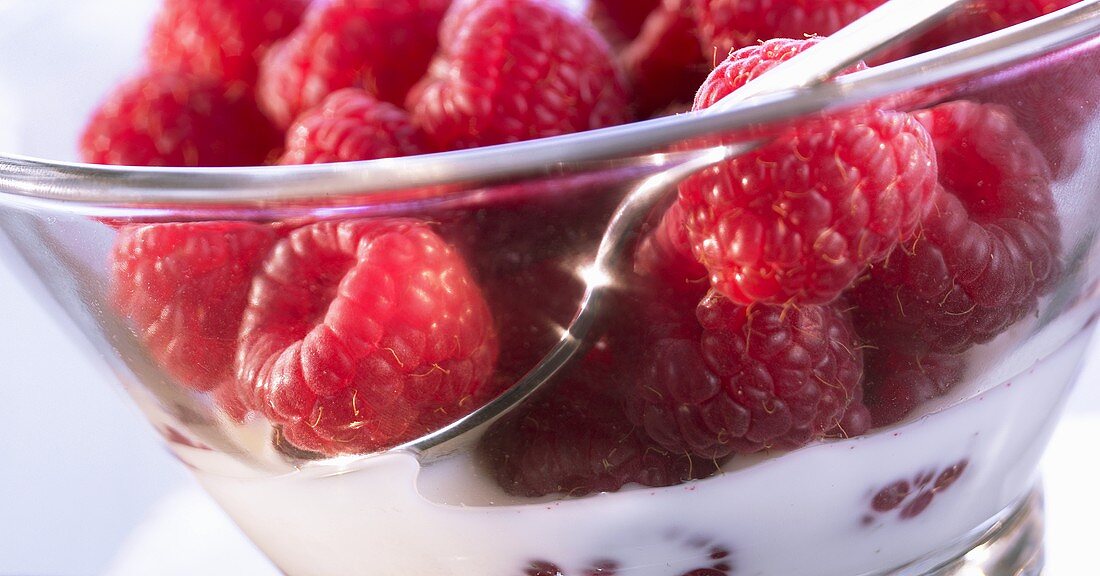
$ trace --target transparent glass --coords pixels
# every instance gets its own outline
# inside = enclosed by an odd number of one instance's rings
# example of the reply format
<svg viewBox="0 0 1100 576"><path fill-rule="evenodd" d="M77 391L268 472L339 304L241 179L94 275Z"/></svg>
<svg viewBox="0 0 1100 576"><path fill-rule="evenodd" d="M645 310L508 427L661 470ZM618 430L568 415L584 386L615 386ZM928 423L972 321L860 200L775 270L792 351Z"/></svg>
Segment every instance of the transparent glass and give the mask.
<svg viewBox="0 0 1100 576"><path fill-rule="evenodd" d="M762 98L738 109L708 117L683 115L553 139L413 158L318 166L199 169L97 167L14 155L0 156L0 225L15 249L4 260L61 305L76 336L90 340L174 452L253 540L289 575L385 574L658 576L748 574L799 576L960 573L964 564L1002 573L1036 574L1041 567L1036 465L1086 351L1098 306L1100 194L1100 3L1084 2L1062 12L969 42L850 75L814 88ZM681 170L728 144L757 141L875 101L912 112L958 101L981 103L1020 130L990 145L993 163L1026 151L1042 163L1029 180L1034 200L999 220L973 216L994 235L1015 226L1038 231L1051 258L1020 258L977 289L1027 294L959 312L935 356L866 336L893 308L876 309L852 289L832 313L856 316L860 397L840 395L848 408L865 401L874 420L858 425L841 409L826 428L806 438L725 428L709 457L679 453L656 440L637 397L659 406L665 397L631 389L663 371L684 382L703 362L666 355L670 341L699 343L700 335L654 335L658 308L691 325L699 298L646 294L635 256L607 275L588 269L619 202L642 185L665 187L673 199ZM524 377L567 332L587 287L608 287L578 360L559 367L544 391L456 451L427 463L415 450L372 453L445 428ZM42 101L35 96L70 72L67 68L16 63L4 62L15 82L4 86L20 120L63 109L55 128L14 121L0 137L5 152L67 159L77 126L99 93ZM442 294L416 280L437 273L416 246L436 247L463 297L460 311L441 308ZM33 58L40 44L0 35L0 52ZM638 232L638 252L660 229L666 201ZM729 383L769 363L746 350ZM971 346L950 343L960 329L986 331ZM790 306L774 315L779 323L816 313ZM745 402L741 406L763 420L781 408ZM1032 249L1018 237L998 254ZM348 331L366 334L350 351ZM915 314L908 330L928 328Z"/></svg>

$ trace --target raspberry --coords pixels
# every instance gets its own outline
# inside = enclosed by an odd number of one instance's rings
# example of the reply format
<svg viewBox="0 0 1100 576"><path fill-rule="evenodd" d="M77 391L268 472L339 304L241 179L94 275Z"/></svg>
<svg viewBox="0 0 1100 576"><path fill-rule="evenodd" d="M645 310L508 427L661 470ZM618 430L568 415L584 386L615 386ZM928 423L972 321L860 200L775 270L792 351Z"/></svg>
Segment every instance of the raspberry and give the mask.
<svg viewBox="0 0 1100 576"><path fill-rule="evenodd" d="M880 346L922 352L958 353L991 339L1037 308L1037 297L1049 289L1059 275L1060 227L1052 196L1050 173L1043 157L1003 107L955 101L920 112L915 116L928 128L937 149L941 184L922 220L921 233L914 243L894 252L889 260L872 268L869 279L852 291L860 333Z"/></svg>
<svg viewBox="0 0 1100 576"><path fill-rule="evenodd" d="M600 173L558 177L497 186L477 204L434 215L441 221L441 234L460 248L481 279L491 281L495 278L510 275L546 260L577 259L594 254L609 221L621 198L632 184L620 172L606 171Z"/></svg>
<svg viewBox="0 0 1100 576"><path fill-rule="evenodd" d="M684 224L684 214L682 206L675 201L665 212L656 227L643 237L635 253L634 271L640 276L678 293L683 294L697 302L710 288L705 267L694 259Z"/></svg>
<svg viewBox="0 0 1100 576"><path fill-rule="evenodd" d="M667 486L710 475L717 471L717 462L661 450L637 431L623 415L616 379L619 370L596 350L554 384L545 397L537 399L518 414L495 425L482 440L480 451L502 488L512 494L535 497L555 493L579 496L595 492L618 491L624 484L637 483L649 486Z"/></svg>
<svg viewBox="0 0 1100 576"><path fill-rule="evenodd" d="M200 391L211 390L233 380L232 366L238 330L246 304L250 283L263 258L275 241L275 234L270 227L242 222L207 222L125 226L118 233L111 255L111 298L118 313L126 320L154 359L183 386Z"/></svg>
<svg viewBox="0 0 1100 576"><path fill-rule="evenodd" d="M249 88L255 84L259 63L264 54L272 43L290 33L298 24L309 0L165 0L153 24L147 51L147 61L153 70L213 77L227 86L240 83Z"/></svg>
<svg viewBox="0 0 1100 576"><path fill-rule="evenodd" d="M163 73L148 73L121 84L93 114L85 128L80 141L80 153L83 160L91 163L142 166L245 166L262 164L273 149L278 148L280 136L256 108L247 91L241 92L226 88L214 80Z"/></svg>
<svg viewBox="0 0 1100 576"><path fill-rule="evenodd" d="M410 440L468 413L495 392L489 383L498 348L488 307L460 257L424 224L403 218L318 223L295 230L275 247L253 284L242 325L237 360L238 381L247 404L281 427L286 438L298 447L327 454L377 451Z"/></svg>
<svg viewBox="0 0 1100 576"><path fill-rule="evenodd" d="M866 377L863 382L854 388L850 402L848 406L836 427L825 434L826 437L835 438L851 438L863 435L874 426L873 414L867 405L865 395Z"/></svg>
<svg viewBox="0 0 1100 576"><path fill-rule="evenodd" d="M867 403L873 425L877 427L899 422L916 408L932 399L942 396L962 380L965 369L965 362L962 356L947 354L934 354L914 355L886 349L869 352L866 356L866 377Z"/></svg>
<svg viewBox="0 0 1100 576"><path fill-rule="evenodd" d="M1088 45L1068 49L1042 59L1031 61L1023 73L1006 82L999 82L976 96L981 100L1006 106L1012 110L1021 129L1026 132L1048 161L1053 177L1064 178L1072 174L1080 165L1084 157L1085 132L1100 101L1100 49ZM1050 86L1058 86L1057 93L1051 93Z"/></svg>
<svg viewBox="0 0 1100 576"><path fill-rule="evenodd" d="M908 114L865 107L852 113L822 118L787 129L762 148L697 173L680 185L679 201L685 211L685 224L696 258L708 268L713 287L739 304L768 303L825 304L835 299L872 262L883 258L903 239L913 234L935 183L936 163L932 143L924 129ZM694 108L703 110L759 74L814 44L812 40L802 41L779 39L736 51L712 72L697 95Z"/></svg>
<svg viewBox="0 0 1100 576"><path fill-rule="evenodd" d="M619 46L625 44L639 35L648 16L661 5L662 0L593 0L588 3L588 14L589 18L612 45Z"/></svg>
<svg viewBox="0 0 1100 576"><path fill-rule="evenodd" d="M437 46L438 27L451 0L332 0L312 4L299 27L289 36L271 49L261 64L258 86L258 95L262 108L276 124L285 128L295 118L334 91L349 87L362 87L384 101L399 105L403 103L407 91L424 73Z"/></svg>
<svg viewBox="0 0 1100 576"><path fill-rule="evenodd" d="M379 101L362 89L348 88L332 93L317 106L298 118L287 131L286 147L279 164L307 164L364 160L414 155L427 151L427 145L419 131L411 124L407 113L391 104Z"/></svg>
<svg viewBox="0 0 1100 576"><path fill-rule="evenodd" d="M416 121L441 149L469 148L571 133L627 122L628 98L607 43L590 24L573 14L568 8L550 0L485 0L456 5L443 26L440 49L426 77L410 93L406 105Z"/></svg>
<svg viewBox="0 0 1100 576"><path fill-rule="evenodd" d="M691 101L697 88L706 78L711 66L700 50L694 31L694 21L691 15L690 0L665 0L649 15L639 35L621 53L620 62L633 88L635 112L641 117L647 117L675 103Z"/></svg>
<svg viewBox="0 0 1100 576"><path fill-rule="evenodd" d="M722 58L731 51L755 45L773 38L802 38L809 35L828 36L882 4L886 0L690 0L693 4L698 36L704 52Z"/></svg>
<svg viewBox="0 0 1100 576"><path fill-rule="evenodd" d="M483 285L487 299L492 303L492 310L502 345L496 374L504 380L503 385L512 385L529 371L561 338L564 329L579 309L584 286L576 270L559 261L548 260L505 274L486 276Z"/></svg>
<svg viewBox="0 0 1100 576"><path fill-rule="evenodd" d="M942 22L921 36L917 42L920 53L999 30L1055 11L1075 3L1080 0L973 0L965 4L962 9L955 11Z"/></svg>
<svg viewBox="0 0 1100 576"><path fill-rule="evenodd" d="M637 330L645 332L637 357L640 363L628 397L628 416L656 442L672 453L688 453L707 459L774 448L797 448L837 427L858 392L863 367L862 352L846 312L837 306L780 307L764 305L740 306L712 292L699 305L694 318L680 310L660 310L658 303L643 304L648 310Z"/></svg>

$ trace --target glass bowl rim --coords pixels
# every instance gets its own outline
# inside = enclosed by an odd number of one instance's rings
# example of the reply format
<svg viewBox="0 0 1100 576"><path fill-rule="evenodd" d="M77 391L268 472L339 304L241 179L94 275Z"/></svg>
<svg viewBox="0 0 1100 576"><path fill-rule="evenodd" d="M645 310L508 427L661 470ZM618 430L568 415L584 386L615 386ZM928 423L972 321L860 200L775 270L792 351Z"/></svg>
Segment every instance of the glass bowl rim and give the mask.
<svg viewBox="0 0 1100 576"><path fill-rule="evenodd" d="M561 166L661 152L680 141L732 133L763 124L778 123L963 78L976 73L1031 59L1100 35L1100 0L1085 0L1055 12L984 36L854 73L809 88L775 93L755 98L735 108L715 114L686 113L573 134L471 149L399 158L313 165L210 168L174 168L95 165L0 153L0 205L78 204L129 207L169 203L176 207L233 205L328 199L339 196L428 187L465 182L481 182L547 172Z"/></svg>

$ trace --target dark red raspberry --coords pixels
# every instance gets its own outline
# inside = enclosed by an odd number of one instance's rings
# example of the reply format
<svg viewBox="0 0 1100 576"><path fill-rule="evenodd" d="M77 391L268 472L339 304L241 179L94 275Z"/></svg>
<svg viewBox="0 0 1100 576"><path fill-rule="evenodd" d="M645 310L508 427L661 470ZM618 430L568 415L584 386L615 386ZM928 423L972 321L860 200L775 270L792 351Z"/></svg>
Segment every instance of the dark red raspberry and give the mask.
<svg viewBox="0 0 1100 576"><path fill-rule="evenodd" d="M311 4L300 27L270 50L261 65L258 87L258 96L263 109L276 124L283 127L334 91L349 87L361 87L385 102L401 105L409 88L423 75L437 46L438 27L452 0L330 0Z"/></svg>
<svg viewBox="0 0 1100 576"><path fill-rule="evenodd" d="M673 291L685 295L696 302L702 298L710 288L706 268L694 258L684 225L683 207L675 201L665 212L656 226L640 242L635 255L634 270L638 275Z"/></svg>
<svg viewBox="0 0 1100 576"><path fill-rule="evenodd" d="M501 343L501 351L497 366L497 375L505 380L505 385L513 384L529 371L562 337L563 331L578 311L585 287L577 269L560 261L548 260L507 273L485 277L482 283L486 297L491 306Z"/></svg>
<svg viewBox="0 0 1100 576"><path fill-rule="evenodd" d="M695 24L691 14L690 0L664 0L647 18L640 33L620 54L620 62L632 87L635 111L639 117L647 117L678 102L690 102L697 88L706 78L711 68L711 58L700 51L695 32Z"/></svg>
<svg viewBox="0 0 1100 576"><path fill-rule="evenodd" d="M483 439L480 450L500 485L511 494L534 497L554 493L579 496L595 492L616 491L629 482L650 486L667 486L712 474L718 469L716 461L696 458L686 454L665 451L646 438L623 415L619 393L623 373L599 350L595 350L554 384L544 397L537 399L518 414L495 425Z"/></svg>
<svg viewBox="0 0 1100 576"><path fill-rule="evenodd" d="M425 78L410 92L407 105L415 120L441 149L469 148L571 133L623 123L628 120L628 98L608 44L590 24L553 0L485 0L457 5L442 27L440 51Z"/></svg>
<svg viewBox="0 0 1100 576"><path fill-rule="evenodd" d="M333 92L317 106L299 117L287 131L286 146L279 164L305 164L352 161L416 155L427 151L428 147L421 133L412 124L406 112L389 103L381 102L361 89L349 88Z"/></svg>
<svg viewBox="0 0 1100 576"><path fill-rule="evenodd" d="M733 51L775 38L803 38L809 35L828 36L882 4L886 0L690 0L694 5L694 14L697 24L697 32L704 52L715 56L718 61Z"/></svg>
<svg viewBox="0 0 1100 576"><path fill-rule="evenodd" d="M165 73L147 73L119 85L93 114L85 128L80 141L80 153L83 160L91 163L142 166L245 166L263 164L272 150L279 146L281 136L260 113L248 92L225 87L217 81Z"/></svg>
<svg viewBox="0 0 1100 576"><path fill-rule="evenodd" d="M914 518L926 510L936 495L948 489L962 476L969 464L969 459L965 458L939 471L933 468L923 470L915 475L912 480L904 479L898 480L876 491L870 502L871 512L875 514L885 514L898 509L898 517L903 520ZM864 516L863 525L868 526L874 524L874 516Z"/></svg>
<svg viewBox="0 0 1100 576"><path fill-rule="evenodd" d="M826 433L825 437L844 439L861 436L874 426L872 413L868 407L865 395L866 381L866 369L861 384L853 390L852 397L848 406L836 427ZM865 353L865 364L867 354Z"/></svg>
<svg viewBox="0 0 1100 576"><path fill-rule="evenodd" d="M1093 43L1070 48L1041 59L1032 59L1007 80L1001 79L975 96L983 101L1000 104L1011 109L1020 127L1031 139L1047 159L1054 177L1065 178L1077 170L1085 156L1086 131L1100 103L1100 49ZM1052 86L1058 87L1056 92L1050 91Z"/></svg>
<svg viewBox="0 0 1100 576"><path fill-rule="evenodd" d="M679 200L685 212L685 225L697 259L708 268L713 286L736 303L823 304L836 299L870 263L883 258L902 240L912 235L935 184L936 160L931 141L923 127L907 114L865 107L847 114L817 119L787 129L762 148L697 173L680 186ZM694 109L705 109L761 73L799 53L815 42L779 39L736 51L712 72L696 96Z"/></svg>
<svg viewBox="0 0 1100 576"><path fill-rule="evenodd" d="M195 390L211 390L233 380L233 362L238 332L252 278L276 238L271 227L243 222L205 222L126 226L119 231L111 255L111 299L117 311L129 324L156 362L182 385Z"/></svg>
<svg viewBox="0 0 1100 576"><path fill-rule="evenodd" d="M719 458L734 453L749 453L767 449L799 447L837 427L859 389L863 366L862 352L846 312L838 306L783 307L763 305L739 306L713 292L699 304L695 318L681 310L659 311L660 303L650 303L637 330L646 332L636 356L640 368L627 395L629 417L654 440L672 453L689 453L704 458Z"/></svg>
<svg viewBox="0 0 1100 576"><path fill-rule="evenodd" d="M297 229L277 245L254 281L242 324L237 363L238 380L247 403L282 427L285 437L300 448L329 454L377 451L411 439L468 413L494 393L490 379L497 354L497 341L488 307L460 257L424 224L409 219L382 219L319 223Z"/></svg>
<svg viewBox="0 0 1100 576"><path fill-rule="evenodd" d="M923 52L999 30L1055 11L1075 3L1080 0L973 0L964 4L961 9L956 10L942 22L921 36L918 40L919 51Z"/></svg>
<svg viewBox="0 0 1100 576"><path fill-rule="evenodd" d="M886 349L869 351L866 355L866 369L865 374L866 400L874 427L883 426L899 422L919 406L935 398L942 396L963 379L966 365L963 356L947 354L929 354L917 355Z"/></svg>
<svg viewBox="0 0 1100 576"><path fill-rule="evenodd" d="M244 87L251 88L255 82L260 61L270 45L291 32L298 24L310 0L164 0L153 24L147 52L148 65L154 70L212 77L228 86L239 83Z"/></svg>
<svg viewBox="0 0 1100 576"><path fill-rule="evenodd" d="M613 46L622 46L639 35L648 16L661 4L662 0L593 0L588 3L587 12L590 19Z"/></svg>
<svg viewBox="0 0 1100 576"><path fill-rule="evenodd" d="M852 291L852 301L858 306L855 318L861 334L880 347L917 352L957 353L989 340L1037 308L1037 297L1048 289L1059 275L1060 227L1052 196L1050 174L1045 160L1004 107L955 101L919 113L915 116L927 127L936 145L942 188L938 189L923 217L920 237L893 253L888 261L873 267L869 278Z"/></svg>

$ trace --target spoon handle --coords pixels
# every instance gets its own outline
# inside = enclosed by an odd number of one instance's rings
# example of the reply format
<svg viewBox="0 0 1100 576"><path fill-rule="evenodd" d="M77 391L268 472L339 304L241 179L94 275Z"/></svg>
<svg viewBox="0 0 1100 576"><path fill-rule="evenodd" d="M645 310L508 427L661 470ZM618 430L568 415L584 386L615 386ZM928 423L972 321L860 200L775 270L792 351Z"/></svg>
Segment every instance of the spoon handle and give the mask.
<svg viewBox="0 0 1100 576"><path fill-rule="evenodd" d="M903 38L908 37L922 30L958 5L970 0L890 0L842 29L823 39L812 47L767 71L706 109L704 113L711 114L727 110L742 102L763 94L791 90L825 81L847 68Z"/></svg>

